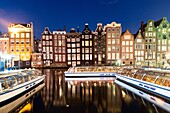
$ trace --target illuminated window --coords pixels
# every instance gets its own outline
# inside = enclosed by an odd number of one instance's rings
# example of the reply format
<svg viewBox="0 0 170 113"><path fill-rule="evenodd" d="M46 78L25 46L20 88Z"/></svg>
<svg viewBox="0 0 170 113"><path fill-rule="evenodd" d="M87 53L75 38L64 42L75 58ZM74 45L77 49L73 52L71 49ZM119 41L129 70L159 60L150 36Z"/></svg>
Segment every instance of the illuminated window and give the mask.
<svg viewBox="0 0 170 113"><path fill-rule="evenodd" d="M122 41L122 45L125 45L125 41Z"/></svg>
<svg viewBox="0 0 170 113"><path fill-rule="evenodd" d="M130 41L130 45L133 45L133 41Z"/></svg>
<svg viewBox="0 0 170 113"><path fill-rule="evenodd" d="M115 44L115 40L112 40L112 44Z"/></svg>
<svg viewBox="0 0 170 113"><path fill-rule="evenodd" d="M76 45L74 44L72 44L72 47L76 47Z"/></svg>
<svg viewBox="0 0 170 113"><path fill-rule="evenodd" d="M92 46L92 41L90 41L90 46Z"/></svg>
<svg viewBox="0 0 170 113"><path fill-rule="evenodd" d="M16 33L16 38L19 38L19 33Z"/></svg>
<svg viewBox="0 0 170 113"><path fill-rule="evenodd" d="M111 33L108 33L108 38L112 37L111 36Z"/></svg>
<svg viewBox="0 0 170 113"><path fill-rule="evenodd" d="M77 43L77 47L80 47L80 45L81 44Z"/></svg>
<svg viewBox="0 0 170 113"><path fill-rule="evenodd" d="M80 54L77 54L77 60L80 60Z"/></svg>
<svg viewBox="0 0 170 113"><path fill-rule="evenodd" d="M85 54L85 60L89 60L89 54Z"/></svg>
<svg viewBox="0 0 170 113"><path fill-rule="evenodd" d="M111 39L108 39L108 44L111 44Z"/></svg>
<svg viewBox="0 0 170 113"><path fill-rule="evenodd" d="M67 52L70 53L71 53L71 49L67 49Z"/></svg>
<svg viewBox="0 0 170 113"><path fill-rule="evenodd" d="M21 38L24 38L25 36L25 34L23 33L21 33Z"/></svg>
<svg viewBox="0 0 170 113"><path fill-rule="evenodd" d="M129 45L129 41L126 41L126 45Z"/></svg>
<svg viewBox="0 0 170 113"><path fill-rule="evenodd" d="M75 38L72 38L72 42L75 42L76 41Z"/></svg>
<svg viewBox="0 0 170 113"><path fill-rule="evenodd" d="M61 56L63 57L63 62L67 61L66 60L66 59L65 55Z"/></svg>
<svg viewBox="0 0 170 113"><path fill-rule="evenodd" d="M29 38L30 37L30 33L26 33L26 38Z"/></svg>
<svg viewBox="0 0 170 113"><path fill-rule="evenodd" d="M14 33L11 33L11 38L14 38Z"/></svg>
<svg viewBox="0 0 170 113"><path fill-rule="evenodd" d="M108 53L108 58L110 61L111 57L111 53Z"/></svg>
<svg viewBox="0 0 170 113"><path fill-rule="evenodd" d="M85 41L85 46L89 46L89 41Z"/></svg>
<svg viewBox="0 0 170 113"><path fill-rule="evenodd" d="M84 46L84 41L82 41L82 46Z"/></svg>
<svg viewBox="0 0 170 113"><path fill-rule="evenodd" d="M92 60L92 54L90 54L90 60Z"/></svg>
<svg viewBox="0 0 170 113"><path fill-rule="evenodd" d="M71 60L71 54L66 55L69 57L66 59Z"/></svg>

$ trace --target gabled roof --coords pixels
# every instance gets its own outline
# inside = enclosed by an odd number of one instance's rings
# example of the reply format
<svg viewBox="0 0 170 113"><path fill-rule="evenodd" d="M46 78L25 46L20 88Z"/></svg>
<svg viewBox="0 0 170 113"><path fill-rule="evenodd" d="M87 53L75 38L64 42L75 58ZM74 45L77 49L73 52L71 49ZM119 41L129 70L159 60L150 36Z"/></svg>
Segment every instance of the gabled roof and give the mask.
<svg viewBox="0 0 170 113"><path fill-rule="evenodd" d="M45 26L44 33L43 31L42 35L47 34L52 34L47 26L46 28Z"/></svg>

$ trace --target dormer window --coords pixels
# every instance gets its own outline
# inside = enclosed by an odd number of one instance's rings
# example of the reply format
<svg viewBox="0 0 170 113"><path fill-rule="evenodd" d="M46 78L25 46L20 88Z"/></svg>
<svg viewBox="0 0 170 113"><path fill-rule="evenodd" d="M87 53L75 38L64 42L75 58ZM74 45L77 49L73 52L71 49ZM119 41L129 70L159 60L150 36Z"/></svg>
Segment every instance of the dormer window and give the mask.
<svg viewBox="0 0 170 113"><path fill-rule="evenodd" d="M152 22L149 22L149 26L152 26Z"/></svg>
<svg viewBox="0 0 170 113"><path fill-rule="evenodd" d="M27 24L27 27L30 27L30 24Z"/></svg>

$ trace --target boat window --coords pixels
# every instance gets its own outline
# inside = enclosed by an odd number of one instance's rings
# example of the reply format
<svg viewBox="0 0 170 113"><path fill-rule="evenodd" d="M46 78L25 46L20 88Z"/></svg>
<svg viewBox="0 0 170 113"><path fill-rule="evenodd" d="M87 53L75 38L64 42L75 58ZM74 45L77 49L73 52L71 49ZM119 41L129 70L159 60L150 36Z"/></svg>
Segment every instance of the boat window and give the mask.
<svg viewBox="0 0 170 113"><path fill-rule="evenodd" d="M139 79L141 80L143 76L145 73L143 70L139 69L134 76L134 78Z"/></svg>
<svg viewBox="0 0 170 113"><path fill-rule="evenodd" d="M159 77L159 79L158 77L155 83L155 84L162 85L163 85L164 81L165 83L165 78L161 77Z"/></svg>
<svg viewBox="0 0 170 113"><path fill-rule="evenodd" d="M153 82L152 83L155 81L157 74L153 72L148 72L143 78L142 80L149 82Z"/></svg>
<svg viewBox="0 0 170 113"><path fill-rule="evenodd" d="M170 79L166 79L163 83L162 85L168 87L170 87Z"/></svg>
<svg viewBox="0 0 170 113"><path fill-rule="evenodd" d="M166 78L167 77L170 77L170 73L165 73Z"/></svg>
<svg viewBox="0 0 170 113"><path fill-rule="evenodd" d="M2 90L8 89L9 86L8 85L6 81L6 78L0 78L0 79Z"/></svg>
<svg viewBox="0 0 170 113"><path fill-rule="evenodd" d="M17 82L15 78L13 77L15 76L9 76L4 78L6 78L6 83L7 83L9 88L13 88L12 87L17 85Z"/></svg>
<svg viewBox="0 0 170 113"><path fill-rule="evenodd" d="M17 74L13 76L16 78L18 84L24 83L24 80L23 75L19 74Z"/></svg>

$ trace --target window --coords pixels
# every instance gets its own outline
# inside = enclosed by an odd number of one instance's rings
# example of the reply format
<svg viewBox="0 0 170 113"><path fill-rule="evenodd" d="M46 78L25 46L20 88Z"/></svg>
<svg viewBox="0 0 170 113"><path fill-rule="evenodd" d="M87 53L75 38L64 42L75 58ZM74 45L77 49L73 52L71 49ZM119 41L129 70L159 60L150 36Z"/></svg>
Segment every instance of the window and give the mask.
<svg viewBox="0 0 170 113"><path fill-rule="evenodd" d="M30 33L26 33L26 38L29 38L30 37Z"/></svg>
<svg viewBox="0 0 170 113"><path fill-rule="evenodd" d="M11 40L11 44L14 44L14 40Z"/></svg>
<svg viewBox="0 0 170 113"><path fill-rule="evenodd" d="M89 54L85 54L85 60L89 60Z"/></svg>
<svg viewBox="0 0 170 113"><path fill-rule="evenodd" d="M82 41L82 46L84 46L84 41Z"/></svg>
<svg viewBox="0 0 170 113"><path fill-rule="evenodd" d="M11 38L14 38L14 33L11 33Z"/></svg>
<svg viewBox="0 0 170 113"><path fill-rule="evenodd" d="M125 45L125 41L122 41L122 45Z"/></svg>
<svg viewBox="0 0 170 113"><path fill-rule="evenodd" d="M26 47L26 51L28 52L29 51L29 47Z"/></svg>
<svg viewBox="0 0 170 113"><path fill-rule="evenodd" d="M89 46L89 41L85 41L85 46Z"/></svg>
<svg viewBox="0 0 170 113"><path fill-rule="evenodd" d="M133 41L130 41L130 45L133 45Z"/></svg>
<svg viewBox="0 0 170 113"><path fill-rule="evenodd" d="M77 47L80 47L80 45L81 44L77 43Z"/></svg>
<svg viewBox="0 0 170 113"><path fill-rule="evenodd" d="M25 34L23 33L21 33L21 38L24 38L25 36Z"/></svg>
<svg viewBox="0 0 170 113"><path fill-rule="evenodd" d="M111 39L108 39L108 44L111 44Z"/></svg>
<svg viewBox="0 0 170 113"><path fill-rule="evenodd" d="M19 38L19 33L16 33L16 38Z"/></svg>
<svg viewBox="0 0 170 113"><path fill-rule="evenodd" d="M70 53L71 53L71 49L67 49L67 52Z"/></svg>
<svg viewBox="0 0 170 113"><path fill-rule="evenodd" d="M29 40L26 40L26 44L29 44Z"/></svg>

